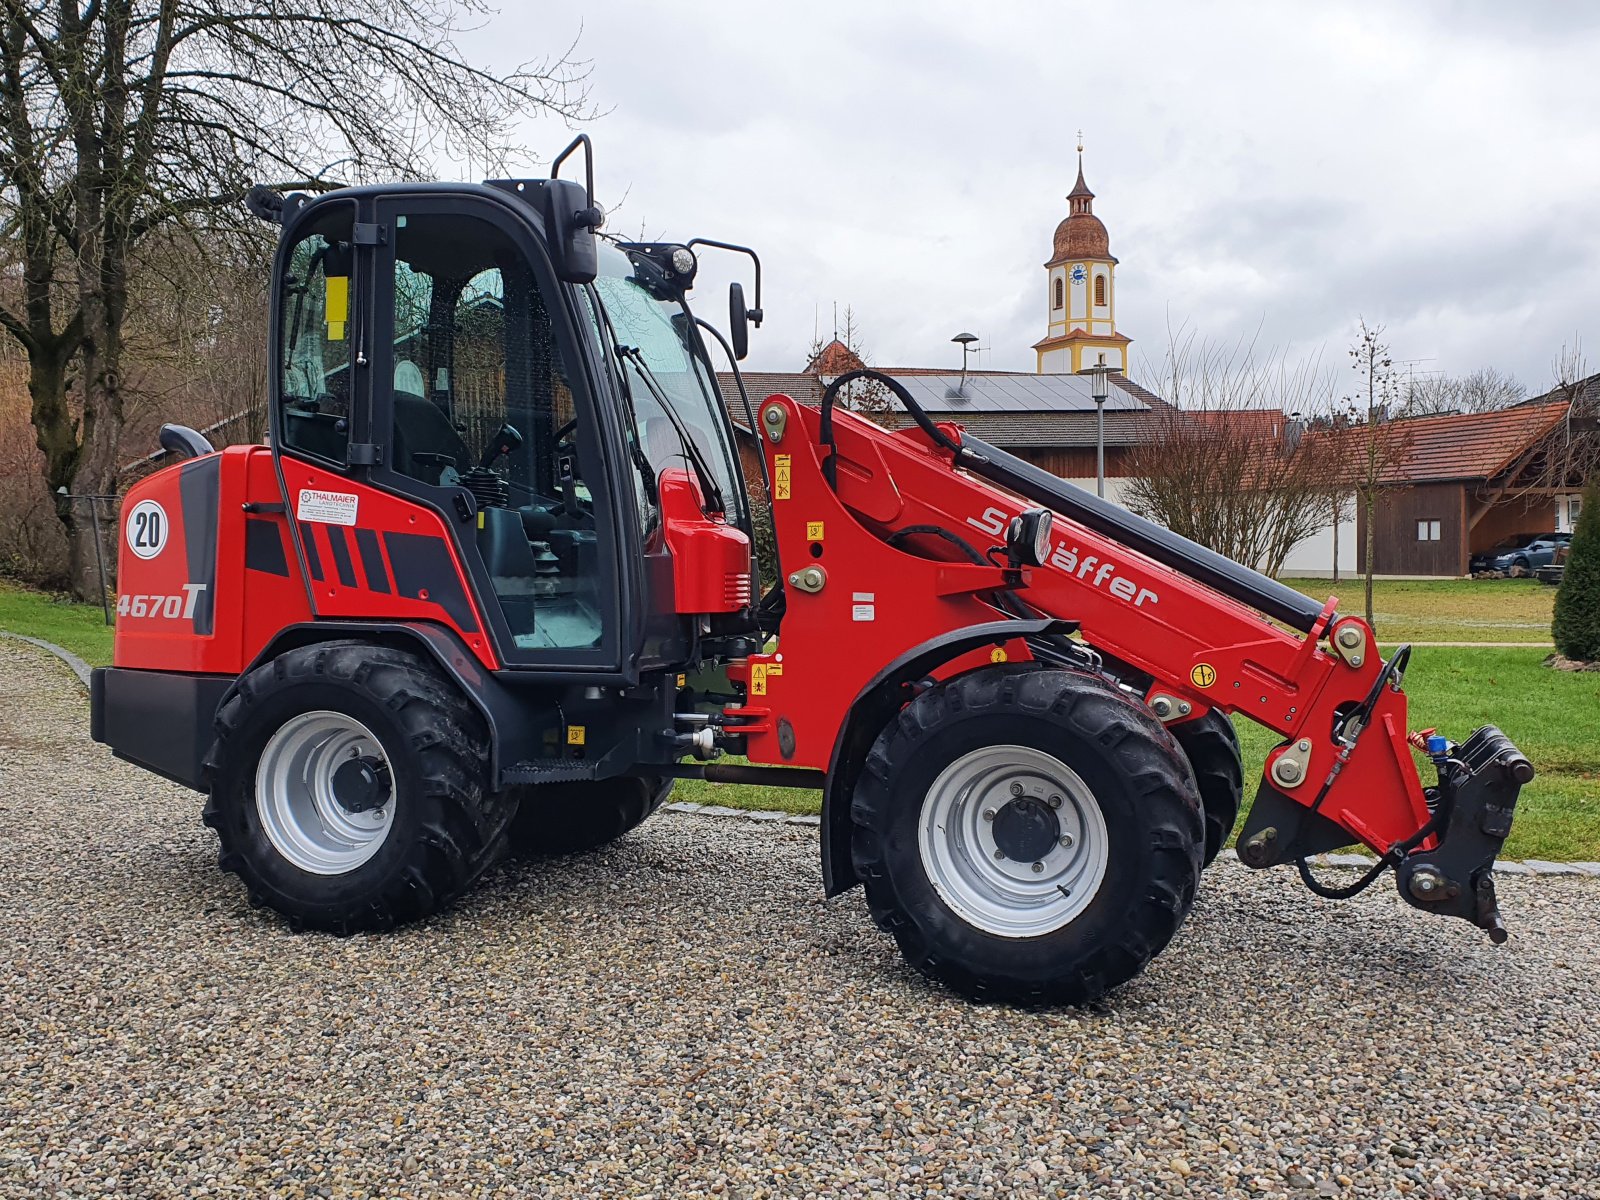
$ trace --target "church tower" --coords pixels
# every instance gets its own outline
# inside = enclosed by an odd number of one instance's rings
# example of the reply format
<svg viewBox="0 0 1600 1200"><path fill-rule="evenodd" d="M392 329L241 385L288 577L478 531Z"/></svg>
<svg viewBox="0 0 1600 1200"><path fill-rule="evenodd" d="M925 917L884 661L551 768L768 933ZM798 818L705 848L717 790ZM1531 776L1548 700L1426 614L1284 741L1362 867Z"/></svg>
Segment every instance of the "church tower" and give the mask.
<svg viewBox="0 0 1600 1200"><path fill-rule="evenodd" d="M1047 336L1035 345L1038 373L1071 373L1102 362L1118 371L1126 372L1128 338L1115 330L1114 271L1118 261L1110 252L1107 228L1092 212L1093 194L1084 181L1081 140L1078 147L1079 167L1076 184L1068 196L1069 214L1055 229L1051 256L1047 264Z"/></svg>

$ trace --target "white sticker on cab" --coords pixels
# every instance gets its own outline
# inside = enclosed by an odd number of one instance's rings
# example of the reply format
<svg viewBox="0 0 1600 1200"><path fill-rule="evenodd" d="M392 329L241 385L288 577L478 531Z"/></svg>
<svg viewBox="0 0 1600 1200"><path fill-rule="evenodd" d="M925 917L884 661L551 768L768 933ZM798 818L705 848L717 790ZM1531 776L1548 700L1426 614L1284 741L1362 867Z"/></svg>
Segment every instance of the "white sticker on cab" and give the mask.
<svg viewBox="0 0 1600 1200"><path fill-rule="evenodd" d="M355 494L309 489L302 489L299 494L296 516L301 521L352 526L356 525L359 497Z"/></svg>
<svg viewBox="0 0 1600 1200"><path fill-rule="evenodd" d="M868 603L857 603L852 606L852 620L856 622L870 622L875 621L875 605Z"/></svg>

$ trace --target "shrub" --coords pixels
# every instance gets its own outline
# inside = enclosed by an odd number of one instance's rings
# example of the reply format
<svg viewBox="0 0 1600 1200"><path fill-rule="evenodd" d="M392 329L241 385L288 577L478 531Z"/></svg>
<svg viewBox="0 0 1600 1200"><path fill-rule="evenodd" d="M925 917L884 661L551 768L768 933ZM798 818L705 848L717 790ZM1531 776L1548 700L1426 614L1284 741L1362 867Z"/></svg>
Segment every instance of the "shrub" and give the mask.
<svg viewBox="0 0 1600 1200"><path fill-rule="evenodd" d="M1582 661L1600 661L1600 478L1591 482L1587 489L1566 561L1565 572L1555 600L1552 633L1557 650L1567 658Z"/></svg>

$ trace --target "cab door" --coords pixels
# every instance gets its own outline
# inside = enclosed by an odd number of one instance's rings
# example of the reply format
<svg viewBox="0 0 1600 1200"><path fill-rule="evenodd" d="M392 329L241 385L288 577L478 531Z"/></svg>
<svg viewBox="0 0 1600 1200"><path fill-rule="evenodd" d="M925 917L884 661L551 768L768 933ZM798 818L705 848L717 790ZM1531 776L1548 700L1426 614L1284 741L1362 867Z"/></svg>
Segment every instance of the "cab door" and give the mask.
<svg viewBox="0 0 1600 1200"><path fill-rule="evenodd" d="M374 217L383 235L374 266L371 437L382 448L370 477L380 486L428 505L451 527L501 660L509 665L605 675L622 669L623 582L616 505L606 469L604 426L562 286L557 283L529 214L485 190L448 193L420 190L378 198Z"/></svg>

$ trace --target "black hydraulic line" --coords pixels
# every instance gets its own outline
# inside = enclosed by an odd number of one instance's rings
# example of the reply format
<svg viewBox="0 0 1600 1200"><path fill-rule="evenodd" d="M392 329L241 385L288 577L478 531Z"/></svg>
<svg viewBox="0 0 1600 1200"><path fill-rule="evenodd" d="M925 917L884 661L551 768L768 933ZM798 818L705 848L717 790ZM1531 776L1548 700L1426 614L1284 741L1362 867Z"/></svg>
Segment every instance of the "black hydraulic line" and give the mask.
<svg viewBox="0 0 1600 1200"><path fill-rule="evenodd" d="M1302 857L1296 860L1297 871L1306 887L1318 896L1333 900L1349 899L1363 891L1391 866L1398 866L1416 846L1436 831L1442 821L1443 809L1434 812L1418 830L1404 841L1391 846L1362 877L1352 884L1342 887L1333 887L1316 879L1306 858Z"/></svg>
<svg viewBox="0 0 1600 1200"><path fill-rule="evenodd" d="M893 532L886 538L886 544L896 548L899 541L914 536L936 537L947 542L963 552L974 565L988 565L989 560L968 541L947 528L932 524L905 526ZM1033 615L1010 590L1001 590L994 593L995 601L1000 608L1019 619L1027 619Z"/></svg>
<svg viewBox="0 0 1600 1200"><path fill-rule="evenodd" d="M961 464L972 473L1056 511L1234 599L1307 634L1315 628L1323 605L1268 577L1072 485L1019 458L970 435L963 435Z"/></svg>
<svg viewBox="0 0 1600 1200"><path fill-rule="evenodd" d="M837 490L837 448L833 430L833 406L839 389L845 384L858 379L872 379L884 385L899 399L915 422L936 445L951 452L959 460L965 457L961 444L950 438L926 413L902 384L888 375L872 369L857 369L838 376L825 389L821 402L819 430L819 440L829 448L829 454L822 464L822 471L831 489Z"/></svg>
<svg viewBox="0 0 1600 1200"><path fill-rule="evenodd" d="M1323 784L1309 807L1309 812L1317 813L1354 750L1359 737L1368 724L1385 685L1392 679L1402 678L1411 657L1411 646L1407 644L1399 647L1383 666L1364 700L1340 722L1336 737L1340 750Z"/></svg>
<svg viewBox="0 0 1600 1200"><path fill-rule="evenodd" d="M952 531L934 524L906 526L896 530L887 537L886 544L894 548L901 540L914 536L925 536L936 537L949 543L962 551L974 565L987 565L988 561L972 544Z"/></svg>
<svg viewBox="0 0 1600 1200"><path fill-rule="evenodd" d="M824 390L818 439L830 449L821 467L830 486L836 489L837 449L833 431L833 405L840 386L857 379L873 379L890 389L916 424L935 444L953 454L957 465L1064 515L1238 601L1308 634L1316 627L1322 605L1268 577L1072 485L1019 458L965 433L957 441L946 435L900 382L876 370L860 369L840 375Z"/></svg>
<svg viewBox="0 0 1600 1200"><path fill-rule="evenodd" d="M703 319L695 317L695 324L713 336L722 348L727 358L740 395L743 408L748 421L751 435L759 441L761 434L750 398L737 361L731 348L721 333L712 325ZM765 455L761 454L759 458L764 479L771 495L771 483ZM714 369L711 373L714 380L715 376Z"/></svg>

